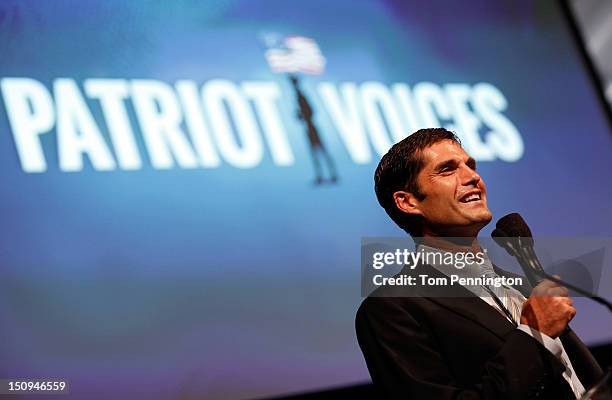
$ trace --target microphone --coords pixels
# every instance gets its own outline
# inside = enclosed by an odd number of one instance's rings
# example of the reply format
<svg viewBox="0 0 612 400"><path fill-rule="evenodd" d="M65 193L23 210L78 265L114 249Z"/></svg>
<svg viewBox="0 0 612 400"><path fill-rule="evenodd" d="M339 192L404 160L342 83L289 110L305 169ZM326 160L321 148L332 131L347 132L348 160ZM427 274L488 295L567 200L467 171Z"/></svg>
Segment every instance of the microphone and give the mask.
<svg viewBox="0 0 612 400"><path fill-rule="evenodd" d="M501 218L496 224L496 228L491 234L494 241L508 252L512 256L516 258L519 263L532 287L536 286L542 279L547 279L592 299L597 302L606 306L612 312L612 305L609 301L586 290L582 289L550 275L545 272L533 248L534 242L531 231L525 221L519 213L511 213Z"/></svg>
<svg viewBox="0 0 612 400"><path fill-rule="evenodd" d="M536 286L542 279L545 272L533 248L534 242L531 231L521 215L517 213L511 213L501 218L496 224L496 229L490 234L496 243L506 250L509 254L517 259L527 278L532 287Z"/></svg>

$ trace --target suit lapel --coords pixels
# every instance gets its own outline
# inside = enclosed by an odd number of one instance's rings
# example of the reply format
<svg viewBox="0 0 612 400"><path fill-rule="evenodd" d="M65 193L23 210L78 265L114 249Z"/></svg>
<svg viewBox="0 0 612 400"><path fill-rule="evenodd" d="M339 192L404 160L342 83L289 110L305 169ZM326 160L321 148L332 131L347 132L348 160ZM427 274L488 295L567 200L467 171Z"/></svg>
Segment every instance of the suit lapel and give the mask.
<svg viewBox="0 0 612 400"><path fill-rule="evenodd" d="M448 291L442 292L441 296L431 296L431 290L424 296L431 301L475 323L494 334L502 340L510 333L517 328L497 310L463 287L457 286L452 293L454 297L448 297ZM561 336L564 347L581 382L587 387L593 385L603 374L600 366L586 347L571 329L568 333ZM433 277L445 277L442 273L429 265L421 264L421 272ZM531 288L527 283L520 286L514 287L526 296L530 295ZM501 276L512 277L518 276L494 266L496 273Z"/></svg>
<svg viewBox="0 0 612 400"><path fill-rule="evenodd" d="M432 297L430 300L451 311L457 313L481 326L481 327L490 331L504 341L507 335L516 328L508 319L501 315L498 311L478 297L472 295L472 297L458 298L446 298Z"/></svg>
<svg viewBox="0 0 612 400"><path fill-rule="evenodd" d="M468 319L490 331L502 340L512 331L517 328L494 308L468 290L460 286L453 287L453 297L431 296L427 296L428 299L443 307ZM446 276L432 266L423 264L417 267L424 273L432 277L442 277Z"/></svg>
<svg viewBox="0 0 612 400"><path fill-rule="evenodd" d="M426 298L440 306L469 320L496 335L500 340L505 341L506 336L517 328L498 311L468 290L461 286L453 287L450 298L448 290L441 291L439 296L433 295L431 290L422 293L421 297ZM604 375L601 368L583 343L577 337L572 330L566 335L562 335L561 339L570 358L575 371L583 384L588 388ZM428 264L419 264L419 273L427 274L431 277L446 277L439 271ZM527 282L522 285L514 287L526 297L530 296L531 288ZM516 277L520 275L513 274L493 266L499 276ZM567 390L571 393L571 388L567 384ZM412 293L412 297L418 294Z"/></svg>

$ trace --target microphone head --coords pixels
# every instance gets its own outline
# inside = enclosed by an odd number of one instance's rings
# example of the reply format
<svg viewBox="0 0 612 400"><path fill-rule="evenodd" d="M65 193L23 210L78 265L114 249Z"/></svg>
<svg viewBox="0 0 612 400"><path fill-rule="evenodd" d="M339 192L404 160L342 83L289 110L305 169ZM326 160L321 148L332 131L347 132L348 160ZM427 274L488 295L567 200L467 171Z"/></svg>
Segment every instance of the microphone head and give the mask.
<svg viewBox="0 0 612 400"><path fill-rule="evenodd" d="M498 243L503 242L502 238L506 238L509 237L507 233L502 230L498 228L496 228L491 232L491 236L494 240L494 241Z"/></svg>
<svg viewBox="0 0 612 400"><path fill-rule="evenodd" d="M502 232L508 237L512 237L531 238L532 234L529 227L520 214L516 213L512 213L503 217L496 223L496 227L498 231Z"/></svg>
<svg viewBox="0 0 612 400"><path fill-rule="evenodd" d="M533 249L534 242L531 231L522 217L517 213L511 213L501 218L496 224L496 228L491 234L494 241L508 252L512 256L516 257L524 272L531 286L537 286L539 279L539 275L534 271L543 272L542 268Z"/></svg>
<svg viewBox="0 0 612 400"><path fill-rule="evenodd" d="M498 245L506 250L506 252L512 256L515 256L515 248L512 244L513 239L505 232L501 228L497 228L492 231L491 236Z"/></svg>

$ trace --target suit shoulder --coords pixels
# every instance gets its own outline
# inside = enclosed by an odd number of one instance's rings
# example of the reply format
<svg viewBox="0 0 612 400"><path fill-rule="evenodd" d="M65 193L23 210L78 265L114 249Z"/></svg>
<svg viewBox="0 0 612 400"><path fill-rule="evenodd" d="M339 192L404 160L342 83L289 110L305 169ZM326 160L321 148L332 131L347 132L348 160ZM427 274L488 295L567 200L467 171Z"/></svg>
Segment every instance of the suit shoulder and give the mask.
<svg viewBox="0 0 612 400"><path fill-rule="evenodd" d="M424 306L421 303L429 301L425 298L409 297L375 296L371 295L365 298L361 303L356 314L356 322L367 317L387 315L391 315L399 313L412 312Z"/></svg>

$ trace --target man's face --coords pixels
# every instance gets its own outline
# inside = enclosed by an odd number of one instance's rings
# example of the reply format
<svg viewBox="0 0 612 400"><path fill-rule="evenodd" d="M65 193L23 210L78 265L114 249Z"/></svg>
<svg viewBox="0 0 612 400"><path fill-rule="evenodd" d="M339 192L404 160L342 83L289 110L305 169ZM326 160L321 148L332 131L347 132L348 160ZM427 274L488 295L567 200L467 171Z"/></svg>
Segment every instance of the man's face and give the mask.
<svg viewBox="0 0 612 400"><path fill-rule="evenodd" d="M424 217L423 235L430 235L456 237L476 236L480 230L492 219L492 215L487 206L486 188L484 182L476 172L476 162L464 151L460 145L450 140L443 140L423 150L424 166L418 175L417 180L420 191L425 197L421 200L417 200L416 211Z"/></svg>

